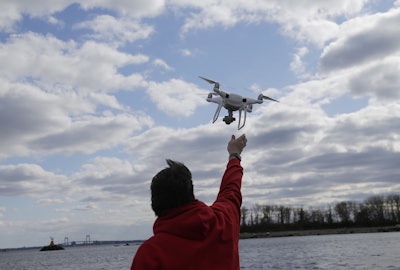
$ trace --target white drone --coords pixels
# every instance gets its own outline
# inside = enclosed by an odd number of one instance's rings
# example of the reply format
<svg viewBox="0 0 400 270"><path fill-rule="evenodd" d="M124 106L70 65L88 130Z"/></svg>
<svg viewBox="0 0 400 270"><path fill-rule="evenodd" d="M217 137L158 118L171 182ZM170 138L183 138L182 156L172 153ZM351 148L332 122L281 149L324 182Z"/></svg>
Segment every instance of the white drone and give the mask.
<svg viewBox="0 0 400 270"><path fill-rule="evenodd" d="M229 93L223 91L219 89L219 83L215 81L199 76L202 79L206 81L211 84L214 84L213 92L208 93L207 101L210 102L217 103L218 105L217 109L213 118L213 124L218 118L222 107L228 110L228 115L223 118L223 121L228 125L232 123L235 119L233 116L233 111L239 111L238 131L239 130L244 127L246 120L246 116L247 112L252 113L253 104L259 104L263 103L263 100L266 99L277 102L280 102L262 94L259 95L257 99L243 97L237 94ZM241 118L242 114L242 110L244 113L244 117L243 124ZM218 95L218 97L213 97L213 95Z"/></svg>

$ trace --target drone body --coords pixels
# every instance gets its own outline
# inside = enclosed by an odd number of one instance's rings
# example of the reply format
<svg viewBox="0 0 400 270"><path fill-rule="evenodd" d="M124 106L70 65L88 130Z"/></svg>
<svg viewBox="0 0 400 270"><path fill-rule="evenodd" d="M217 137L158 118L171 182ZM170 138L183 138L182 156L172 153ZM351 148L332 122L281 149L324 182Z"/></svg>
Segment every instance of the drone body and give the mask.
<svg viewBox="0 0 400 270"><path fill-rule="evenodd" d="M262 94L259 95L257 99L243 97L237 94L229 93L223 91L219 89L219 83L217 82L200 76L200 78L206 81L211 84L214 84L213 92L210 92L207 98L207 102L212 102L218 104L218 106L213 118L213 123L218 119L220 112L223 106L228 112L228 115L223 118L224 122L229 125L236 120L233 116L233 111L239 111L238 131L239 130L244 127L246 120L247 112L251 113L252 111L253 104L259 104L263 103L263 100L266 99L273 101L278 102L277 100L273 99ZM242 112L244 113L244 117L242 122Z"/></svg>

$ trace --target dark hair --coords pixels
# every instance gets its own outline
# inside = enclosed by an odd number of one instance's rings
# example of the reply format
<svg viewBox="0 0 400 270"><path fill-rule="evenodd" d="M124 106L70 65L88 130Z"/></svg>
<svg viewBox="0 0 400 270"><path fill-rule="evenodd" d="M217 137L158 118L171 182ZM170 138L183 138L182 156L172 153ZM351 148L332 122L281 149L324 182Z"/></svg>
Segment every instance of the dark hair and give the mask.
<svg viewBox="0 0 400 270"><path fill-rule="evenodd" d="M168 211L182 205L195 200L193 190L192 176L190 171L184 164L167 159L166 161L169 166L159 172L153 177L151 185L151 206L157 217L163 216Z"/></svg>

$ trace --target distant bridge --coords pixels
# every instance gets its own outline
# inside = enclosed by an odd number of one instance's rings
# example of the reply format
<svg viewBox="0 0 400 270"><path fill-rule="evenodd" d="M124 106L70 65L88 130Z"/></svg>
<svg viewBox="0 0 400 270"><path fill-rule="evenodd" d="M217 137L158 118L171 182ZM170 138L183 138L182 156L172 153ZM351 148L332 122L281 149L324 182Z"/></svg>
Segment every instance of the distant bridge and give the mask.
<svg viewBox="0 0 400 270"><path fill-rule="evenodd" d="M119 245L123 244L127 245L128 244L139 244L143 242L143 240L110 240L104 241L92 240L90 239L90 235L86 235L86 239L82 241L69 241L69 238L66 236L64 239L64 243L60 245L65 246L85 245L95 245L114 244Z"/></svg>
<svg viewBox="0 0 400 270"><path fill-rule="evenodd" d="M70 243L68 236L64 237L64 243L62 245L68 246L69 245L90 245L95 243L98 241L91 241L90 236L91 235L86 235L86 239L82 241L71 241Z"/></svg>

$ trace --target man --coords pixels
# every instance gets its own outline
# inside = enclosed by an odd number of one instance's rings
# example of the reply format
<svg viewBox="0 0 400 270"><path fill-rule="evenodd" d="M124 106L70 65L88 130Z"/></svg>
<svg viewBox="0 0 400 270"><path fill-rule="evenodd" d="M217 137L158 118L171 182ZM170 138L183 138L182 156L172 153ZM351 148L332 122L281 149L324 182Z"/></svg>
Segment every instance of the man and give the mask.
<svg viewBox="0 0 400 270"><path fill-rule="evenodd" d="M131 266L131 270L150 270L154 269L177 270L183 269L187 270L240 269L238 247L240 224L240 209L242 200L241 191L241 185L243 170L240 164L241 159L240 155L247 141L244 134L236 139L233 134L226 148L229 154L229 160L220 185L220 189L216 200L210 207L195 199L193 192L193 186L190 171L181 163L167 160L169 167L162 170L153 178L151 184L152 208L157 217L153 227L154 235L142 244L137 251Z"/></svg>

